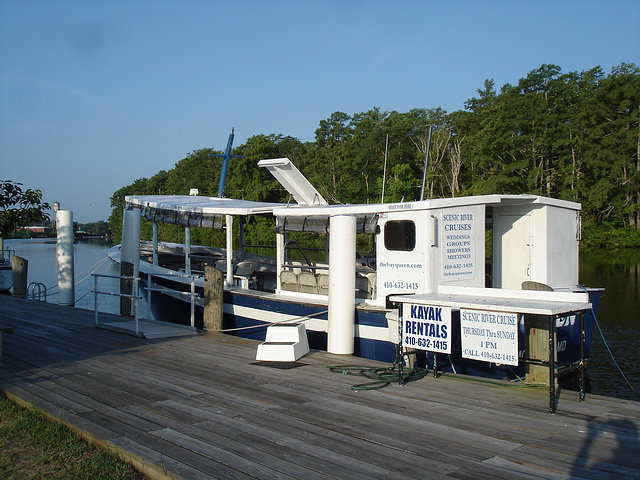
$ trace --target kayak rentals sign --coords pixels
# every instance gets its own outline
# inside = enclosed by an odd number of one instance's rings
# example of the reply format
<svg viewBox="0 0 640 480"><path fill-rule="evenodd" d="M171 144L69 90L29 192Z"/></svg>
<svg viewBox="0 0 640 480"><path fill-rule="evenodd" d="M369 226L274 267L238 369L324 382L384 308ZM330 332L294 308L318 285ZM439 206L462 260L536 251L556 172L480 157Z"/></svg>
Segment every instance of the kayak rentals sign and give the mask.
<svg viewBox="0 0 640 480"><path fill-rule="evenodd" d="M411 304L403 307L403 344L413 348L435 352L451 354L451 308L427 305L423 305Z"/></svg>

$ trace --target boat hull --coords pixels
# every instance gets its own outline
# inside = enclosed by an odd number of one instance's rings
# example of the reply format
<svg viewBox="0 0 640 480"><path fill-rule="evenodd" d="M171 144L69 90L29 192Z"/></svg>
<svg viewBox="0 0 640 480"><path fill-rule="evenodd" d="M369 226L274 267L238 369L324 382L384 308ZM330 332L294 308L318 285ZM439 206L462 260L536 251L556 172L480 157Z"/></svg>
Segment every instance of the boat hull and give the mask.
<svg viewBox="0 0 640 480"><path fill-rule="evenodd" d="M281 322L303 322L306 328L311 349L327 350L328 311L326 301L315 303L309 300L286 298L270 293L239 289L224 292L224 303L223 330L227 333L264 342L268 325ZM357 306L355 312L354 356L389 363L397 362L397 345L390 339L397 338L397 324L389 322L386 315L389 310L367 306ZM458 313L454 312L453 318L452 355L438 355L418 350L414 356L416 365L440 371L501 379L512 379L525 376L525 365L522 359L517 367L471 360L462 357L462 353ZM191 308L188 295L179 297L153 292L150 297L145 278L142 283L153 316L157 320L186 325L191 324ZM580 360L580 324L576 316L556 321L557 348L557 362L569 364ZM588 358L595 325L594 315L599 305L601 291L589 291L593 310L585 313L585 358ZM189 292L189 285L159 277L153 277L153 282L178 291ZM201 304L196 304L194 310L194 326L200 329L204 328L202 299L198 298ZM524 352L524 329L521 324L518 337L519 352ZM202 287L196 287L196 293L202 295Z"/></svg>

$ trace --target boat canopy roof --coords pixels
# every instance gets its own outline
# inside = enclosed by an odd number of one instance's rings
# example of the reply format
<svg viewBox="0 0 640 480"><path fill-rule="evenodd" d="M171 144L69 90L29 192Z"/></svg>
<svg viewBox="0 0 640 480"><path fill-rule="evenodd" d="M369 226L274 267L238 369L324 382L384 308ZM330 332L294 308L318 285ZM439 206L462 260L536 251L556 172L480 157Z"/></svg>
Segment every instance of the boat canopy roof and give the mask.
<svg viewBox="0 0 640 480"><path fill-rule="evenodd" d="M249 201L226 198L183 195L145 195L143 196L125 196L126 208L140 208L142 216L151 221L175 224L183 226L196 226L208 228L221 228L223 215L247 216L252 215L275 215L278 219L277 231L306 231L321 233L328 231L328 220L330 216L341 215L355 215L358 219L358 231L371 232L377 223L377 215L388 212L426 210L475 205L500 206L535 205L547 205L579 211L582 206L578 203L532 195L490 195L435 199L412 202L376 204L316 205L302 205Z"/></svg>
<svg viewBox="0 0 640 480"><path fill-rule="evenodd" d="M313 206L290 206L281 204L272 211L277 218L308 217L326 217L338 215L354 215L358 217L391 212L416 210L427 210L476 205L484 205L491 206L546 205L578 211L582 210L579 203L533 195L504 195L496 194L492 195L473 196L425 200L412 202L372 204L356 204Z"/></svg>
<svg viewBox="0 0 640 480"><path fill-rule="evenodd" d="M125 196L126 208L139 208L143 217L155 222L176 224L183 226L194 226L210 228L221 228L222 222L222 216L227 215L245 216L252 215L271 215L274 208L284 206L284 204L241 200L218 197L211 197L184 195L146 195L142 196Z"/></svg>

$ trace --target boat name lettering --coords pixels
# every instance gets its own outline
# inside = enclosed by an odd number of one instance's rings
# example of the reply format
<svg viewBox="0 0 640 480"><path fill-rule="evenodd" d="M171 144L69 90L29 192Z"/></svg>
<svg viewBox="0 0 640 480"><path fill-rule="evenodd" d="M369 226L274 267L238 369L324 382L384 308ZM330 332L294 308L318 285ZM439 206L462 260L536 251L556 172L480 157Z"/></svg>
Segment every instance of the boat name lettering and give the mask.
<svg viewBox="0 0 640 480"><path fill-rule="evenodd" d="M379 267L388 268L394 268L398 269L401 268L416 269L420 269L422 268L422 264L413 264L403 263L387 262L381 261L378 265Z"/></svg>
<svg viewBox="0 0 640 480"><path fill-rule="evenodd" d="M563 327L572 326L576 323L576 318L575 314L570 316L557 318L556 321L556 327Z"/></svg>

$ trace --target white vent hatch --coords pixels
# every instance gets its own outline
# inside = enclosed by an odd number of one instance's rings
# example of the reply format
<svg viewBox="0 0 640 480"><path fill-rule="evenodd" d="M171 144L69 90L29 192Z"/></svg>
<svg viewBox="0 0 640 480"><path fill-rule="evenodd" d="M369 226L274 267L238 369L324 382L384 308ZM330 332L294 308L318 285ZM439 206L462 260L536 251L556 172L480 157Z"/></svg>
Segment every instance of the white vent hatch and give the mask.
<svg viewBox="0 0 640 480"><path fill-rule="evenodd" d="M326 201L306 178L302 174L288 158L260 160L257 164L261 167L267 168L280 184L293 196L297 203L311 206L314 205L327 205Z"/></svg>

